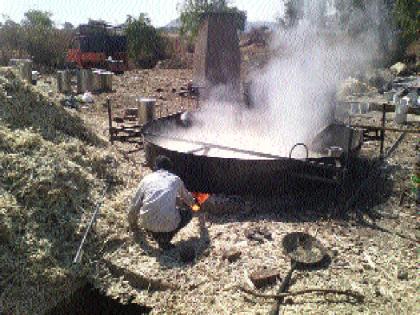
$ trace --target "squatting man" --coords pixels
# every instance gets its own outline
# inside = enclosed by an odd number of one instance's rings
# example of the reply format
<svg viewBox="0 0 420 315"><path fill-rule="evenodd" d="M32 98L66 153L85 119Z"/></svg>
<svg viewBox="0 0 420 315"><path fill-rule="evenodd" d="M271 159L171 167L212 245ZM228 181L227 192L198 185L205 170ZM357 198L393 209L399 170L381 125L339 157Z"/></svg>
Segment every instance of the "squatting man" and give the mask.
<svg viewBox="0 0 420 315"><path fill-rule="evenodd" d="M171 160L165 156L158 156L155 161L154 172L145 176L141 181L128 209L128 220L131 231L137 231L140 227L156 241L161 249L166 250L174 247L171 241L176 234L192 220L192 212L191 207L196 203L194 198L190 192L186 189L182 180L176 175L172 173L173 165Z"/></svg>

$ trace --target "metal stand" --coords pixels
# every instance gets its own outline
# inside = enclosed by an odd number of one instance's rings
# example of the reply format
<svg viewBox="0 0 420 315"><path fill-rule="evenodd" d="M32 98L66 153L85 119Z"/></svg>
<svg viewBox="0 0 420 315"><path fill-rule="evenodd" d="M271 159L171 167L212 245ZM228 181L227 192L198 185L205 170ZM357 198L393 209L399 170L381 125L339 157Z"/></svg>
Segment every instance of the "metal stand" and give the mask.
<svg viewBox="0 0 420 315"><path fill-rule="evenodd" d="M132 143L142 143L142 127L138 124L133 124L133 121L137 121L138 113L134 108L127 109L125 113L124 117L112 117L112 108L110 99L108 96L107 101L108 120L109 130L109 138L112 145L116 141ZM117 126L114 126L114 122L118 124ZM136 138L140 138L140 140L135 140Z"/></svg>

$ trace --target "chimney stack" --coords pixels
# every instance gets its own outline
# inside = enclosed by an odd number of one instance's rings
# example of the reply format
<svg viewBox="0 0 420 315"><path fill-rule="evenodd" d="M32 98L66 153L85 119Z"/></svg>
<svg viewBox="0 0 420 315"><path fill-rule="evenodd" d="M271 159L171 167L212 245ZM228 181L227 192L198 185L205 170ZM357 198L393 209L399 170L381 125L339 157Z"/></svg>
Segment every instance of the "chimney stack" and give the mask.
<svg viewBox="0 0 420 315"><path fill-rule="evenodd" d="M217 85L228 85L232 87L234 93L239 93L240 83L240 65L241 61L238 32L235 16L238 13L230 13L219 12L215 13L206 13L201 16L201 22L195 46L193 79L194 85L200 86L206 88L210 88Z"/></svg>

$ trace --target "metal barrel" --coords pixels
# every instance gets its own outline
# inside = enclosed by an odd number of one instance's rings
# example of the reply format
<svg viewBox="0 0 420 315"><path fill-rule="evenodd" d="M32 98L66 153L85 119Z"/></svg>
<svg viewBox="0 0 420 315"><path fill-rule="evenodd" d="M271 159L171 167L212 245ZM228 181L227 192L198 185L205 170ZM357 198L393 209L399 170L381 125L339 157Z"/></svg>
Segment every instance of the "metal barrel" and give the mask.
<svg viewBox="0 0 420 315"><path fill-rule="evenodd" d="M80 69L77 73L77 92L78 94L83 93L88 91L92 91L93 76L92 71L91 69Z"/></svg>
<svg viewBox="0 0 420 315"><path fill-rule="evenodd" d="M63 91L63 78L62 80L63 75L63 71L59 70L56 73L57 88L57 92L62 93Z"/></svg>
<svg viewBox="0 0 420 315"><path fill-rule="evenodd" d="M57 91L61 93L69 93L72 91L71 82L71 74L69 70L60 70L56 72L57 87Z"/></svg>
<svg viewBox="0 0 420 315"><path fill-rule="evenodd" d="M111 92L112 90L112 82L113 74L114 73L106 71L108 72L104 72L100 73L101 82L102 90L106 92Z"/></svg>
<svg viewBox="0 0 420 315"><path fill-rule="evenodd" d="M62 75L63 85L63 92L66 93L70 93L72 92L71 79L71 71L69 70L64 70Z"/></svg>
<svg viewBox="0 0 420 315"><path fill-rule="evenodd" d="M395 122L398 124L405 124L407 121L407 117L409 105L409 98L407 97L402 97L395 105Z"/></svg>
<svg viewBox="0 0 420 315"><path fill-rule="evenodd" d="M21 61L20 59L18 63L19 67L19 72L21 79L26 81L28 82L32 82L32 60L28 59L22 59Z"/></svg>
<svg viewBox="0 0 420 315"><path fill-rule="evenodd" d="M93 82L92 91L99 92L103 90L101 75L101 74L103 71L104 70L96 69L98 70L93 70Z"/></svg>
<svg viewBox="0 0 420 315"><path fill-rule="evenodd" d="M139 98L136 100L138 104L138 111L139 123L140 125L144 125L149 122L153 120L155 117L155 109L156 99L150 98Z"/></svg>

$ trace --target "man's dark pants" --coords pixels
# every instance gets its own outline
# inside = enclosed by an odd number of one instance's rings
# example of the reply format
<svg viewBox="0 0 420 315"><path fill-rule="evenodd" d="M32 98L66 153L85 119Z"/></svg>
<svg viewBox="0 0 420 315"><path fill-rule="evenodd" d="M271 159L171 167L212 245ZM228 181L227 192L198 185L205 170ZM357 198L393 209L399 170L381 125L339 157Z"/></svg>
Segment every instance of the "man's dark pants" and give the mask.
<svg viewBox="0 0 420 315"><path fill-rule="evenodd" d="M167 249L171 247L171 243L170 243L173 237L184 227L192 220L192 211L180 208L179 207L180 217L181 215L181 220L177 228L174 230L170 232L157 232L147 231L159 245L159 247L163 249Z"/></svg>

